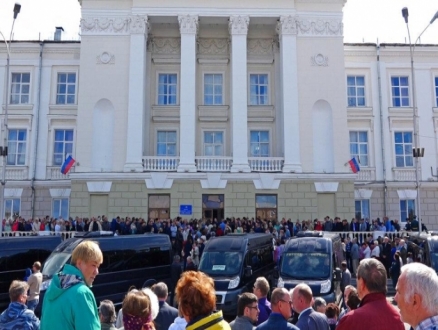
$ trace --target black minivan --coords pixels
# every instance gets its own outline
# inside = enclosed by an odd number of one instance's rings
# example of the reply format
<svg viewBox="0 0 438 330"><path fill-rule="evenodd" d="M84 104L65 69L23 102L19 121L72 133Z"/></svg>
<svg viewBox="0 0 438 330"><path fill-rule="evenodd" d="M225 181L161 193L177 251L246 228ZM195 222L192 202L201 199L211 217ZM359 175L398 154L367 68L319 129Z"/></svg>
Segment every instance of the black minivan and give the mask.
<svg viewBox="0 0 438 330"><path fill-rule="evenodd" d="M95 280L91 289L94 294L97 304L104 299L110 299L116 306L121 304L127 292L132 285L139 289L149 280L161 281L170 284L170 272L172 260L172 250L169 236L164 234L154 234L115 236L110 232L87 232L85 233L77 233L74 238L69 239L61 243L45 262L43 269L43 282L40 301L42 300L44 292L48 287L54 274L62 270L63 266L71 261L71 255L75 247L85 240L92 240L98 243L103 255L103 262L99 268L99 273ZM39 304L38 312L43 304Z"/></svg>
<svg viewBox="0 0 438 330"><path fill-rule="evenodd" d="M0 311L5 310L10 302L9 293L9 286L13 280L24 280L25 272L26 268L31 268L34 262L38 261L42 264L62 241L61 236L24 236L20 237L4 237L0 238Z"/></svg>
<svg viewBox="0 0 438 330"><path fill-rule="evenodd" d="M303 282L310 286L314 297L321 297L325 299L327 303L332 302L339 302L342 297L340 289L341 272L340 267L343 257L342 243L339 234L334 233L305 231L306 232L298 232L297 236L290 239L286 242L281 259L278 275L277 287L283 287L289 290L298 284Z"/></svg>
<svg viewBox="0 0 438 330"><path fill-rule="evenodd" d="M252 234L231 234L224 236L211 238L207 243L205 247L200 261L199 270L207 274L214 279L216 294L216 299L217 309L222 311L224 315L236 315L237 307L238 295L245 292L252 292L253 286L257 277L265 277L268 281L272 283L275 264L273 257L274 246L273 241L273 236L270 234L263 234L256 233Z"/></svg>

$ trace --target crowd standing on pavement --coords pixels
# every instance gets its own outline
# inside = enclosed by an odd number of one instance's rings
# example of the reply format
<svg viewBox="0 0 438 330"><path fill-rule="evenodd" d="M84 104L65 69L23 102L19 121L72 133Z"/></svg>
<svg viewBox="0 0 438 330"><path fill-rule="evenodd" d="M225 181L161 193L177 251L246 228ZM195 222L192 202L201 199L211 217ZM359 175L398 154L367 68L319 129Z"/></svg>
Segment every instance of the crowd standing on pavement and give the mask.
<svg viewBox="0 0 438 330"><path fill-rule="evenodd" d="M397 220L390 220L386 217L382 220L352 219L350 223L337 217L333 219L293 221L284 219L277 221L243 218L231 218L222 220L168 219L114 218L111 222L104 216L64 220L47 218L24 220L18 216L14 221L2 220L4 232L25 231L35 232L46 231L58 233L69 231L113 231L115 235L158 233L168 234L172 242L174 261L172 267L170 295L166 283L156 283L149 289L133 289L128 292L117 317L114 305L110 300L101 301L98 309L90 287L98 275L98 270L103 258L98 245L91 241L84 241L76 247L72 254L71 264L67 264L59 274L55 275L45 295L40 324L33 311L38 304L42 279L40 262L36 261L26 282L13 281L10 290L11 305L0 315L0 330L27 329L58 329L61 323L63 329L109 329L144 330L251 329L264 330L299 329L303 330L354 329L387 329L387 324L391 324L393 329L404 329L401 319L414 327L421 325L417 330L438 329L438 300L429 293L437 293L438 283L436 274L425 266L416 263L403 238L375 237L371 234L343 238L342 274L340 286L343 293L343 309L334 303L327 304L322 298L314 297L309 286L303 283L288 291L283 288L271 288L267 279L260 276L254 283L253 293L244 293L239 297L236 318L229 325L224 319L221 311L216 311L216 299L213 281L209 276L197 270L206 243L211 237L226 235L230 233L271 233L276 242L274 260L280 262L286 240L304 230L315 230L339 232L393 232L402 230ZM396 301L400 308L401 318L399 313L385 298L388 277L397 290ZM418 220L409 221L407 229L418 230ZM351 278L357 276L357 289L351 285ZM17 329L14 324L21 324Z"/></svg>

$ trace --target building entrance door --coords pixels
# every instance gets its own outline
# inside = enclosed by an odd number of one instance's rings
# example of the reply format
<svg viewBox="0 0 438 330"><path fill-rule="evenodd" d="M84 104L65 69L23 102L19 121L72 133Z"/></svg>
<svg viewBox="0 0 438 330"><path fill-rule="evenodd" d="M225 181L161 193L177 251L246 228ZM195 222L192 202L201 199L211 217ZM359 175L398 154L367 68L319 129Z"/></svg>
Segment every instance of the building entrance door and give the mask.
<svg viewBox="0 0 438 330"><path fill-rule="evenodd" d="M210 194L204 194L203 196L202 194L202 199L203 217L206 219L211 219L211 220L215 219L220 220L224 219L224 195L222 194L208 195Z"/></svg>

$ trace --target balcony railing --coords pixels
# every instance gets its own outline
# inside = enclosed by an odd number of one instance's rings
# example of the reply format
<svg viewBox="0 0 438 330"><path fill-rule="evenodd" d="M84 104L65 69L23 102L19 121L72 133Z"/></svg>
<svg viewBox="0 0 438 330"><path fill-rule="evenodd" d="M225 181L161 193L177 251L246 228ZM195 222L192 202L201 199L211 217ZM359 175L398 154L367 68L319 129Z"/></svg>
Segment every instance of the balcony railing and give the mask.
<svg viewBox="0 0 438 330"><path fill-rule="evenodd" d="M178 167L179 163L179 157L154 156L145 156L147 157L143 157L143 170L146 171L176 171Z"/></svg>
<svg viewBox="0 0 438 330"><path fill-rule="evenodd" d="M375 168L371 168L361 167L359 172L358 173L358 177L357 175L356 181L376 181Z"/></svg>
<svg viewBox="0 0 438 330"><path fill-rule="evenodd" d="M283 167L284 159L285 158L279 157L250 157L248 158L249 162L249 165L251 169L251 171L258 172L281 172Z"/></svg>
<svg viewBox="0 0 438 330"><path fill-rule="evenodd" d="M395 181L415 181L416 179L415 172L415 168L393 168L393 173L394 177L393 177Z"/></svg>
<svg viewBox="0 0 438 330"><path fill-rule="evenodd" d="M76 172L75 171L75 167L71 167L70 171L66 174L61 173L61 167L59 166L49 166L47 167L46 176L47 180L66 180L70 179L69 173Z"/></svg>
<svg viewBox="0 0 438 330"><path fill-rule="evenodd" d="M6 180L28 180L29 178L28 167L26 166L7 166L6 169L6 174L5 176ZM0 177L2 177L3 173L3 167L1 167L0 170Z"/></svg>
<svg viewBox="0 0 438 330"><path fill-rule="evenodd" d="M213 157L204 156L200 157L195 157L195 159L197 171L206 172L226 172L230 171L232 163L232 157Z"/></svg>

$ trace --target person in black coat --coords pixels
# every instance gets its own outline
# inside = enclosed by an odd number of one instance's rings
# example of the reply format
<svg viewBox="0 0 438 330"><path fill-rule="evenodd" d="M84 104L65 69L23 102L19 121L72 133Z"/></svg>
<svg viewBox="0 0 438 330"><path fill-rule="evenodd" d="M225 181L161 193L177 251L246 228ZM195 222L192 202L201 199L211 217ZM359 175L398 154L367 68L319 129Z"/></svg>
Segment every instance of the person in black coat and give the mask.
<svg viewBox="0 0 438 330"><path fill-rule="evenodd" d="M173 259L173 262L171 266L171 274L170 293L171 291L170 300L170 304L173 305L175 293L175 289L178 281L182 273L182 269L179 255L175 255Z"/></svg>
<svg viewBox="0 0 438 330"><path fill-rule="evenodd" d="M151 289L157 295L159 303L159 311L157 316L154 320L155 330L168 330L170 326L173 322L178 316L178 310L172 306L168 305L166 301L168 296L168 287L164 282L160 282L153 285Z"/></svg>
<svg viewBox="0 0 438 330"><path fill-rule="evenodd" d="M382 259L381 260L384 265L387 272L388 278L390 277L389 269L391 265L392 261L391 258L391 254L392 246L390 242L388 237L384 237L383 243L382 244L381 257Z"/></svg>
<svg viewBox="0 0 438 330"><path fill-rule="evenodd" d="M193 258L189 256L188 258L187 256L187 262L185 271L197 271L197 267L194 263L192 259Z"/></svg>

